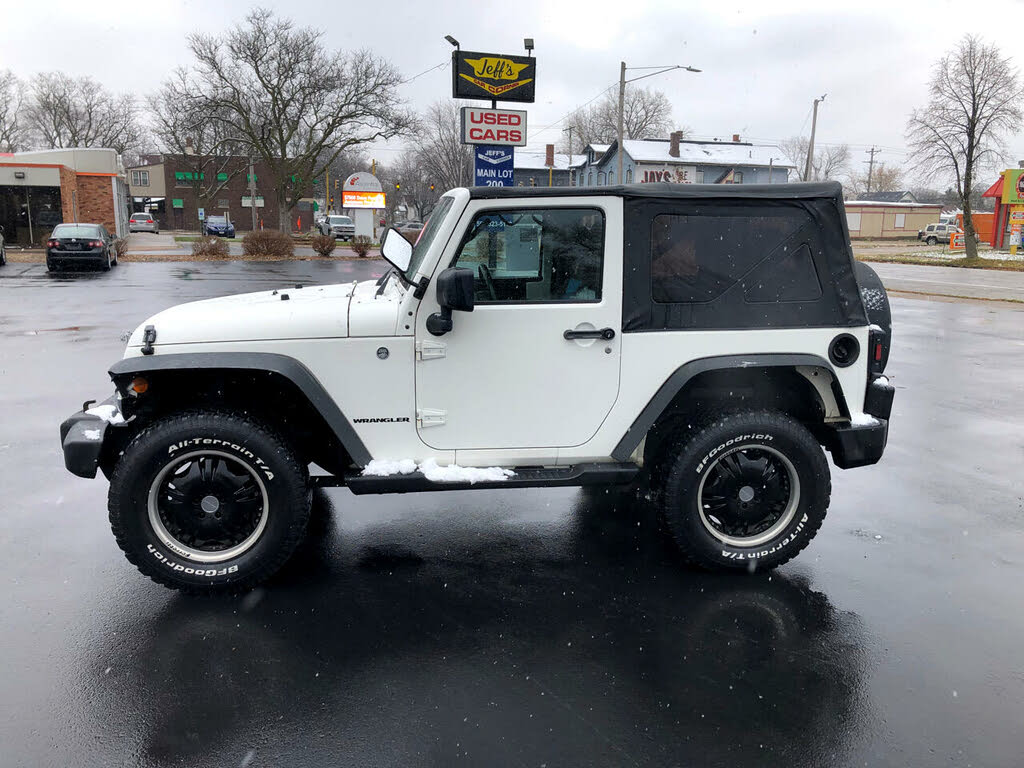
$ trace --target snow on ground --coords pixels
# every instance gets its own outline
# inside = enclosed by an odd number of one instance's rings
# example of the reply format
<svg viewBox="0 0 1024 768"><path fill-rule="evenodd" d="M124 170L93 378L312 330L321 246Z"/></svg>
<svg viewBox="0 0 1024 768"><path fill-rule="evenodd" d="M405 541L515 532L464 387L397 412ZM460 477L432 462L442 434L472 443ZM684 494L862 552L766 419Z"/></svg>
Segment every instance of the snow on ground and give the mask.
<svg viewBox="0 0 1024 768"><path fill-rule="evenodd" d="M965 258L967 254L963 251L925 250L918 251L916 250L906 255L911 255L917 257L940 260L952 260ZM1024 261L1024 251L1018 251L1018 254L1012 256L1008 251L988 250L979 250L978 254L980 258L1002 261Z"/></svg>
<svg viewBox="0 0 1024 768"><path fill-rule="evenodd" d="M466 482L470 483L503 481L516 474L511 470L498 467L463 467L458 465L440 466L431 458L418 465L413 459L391 460L372 460L364 469L361 475L386 477L386 476L410 474L418 470L431 482Z"/></svg>
<svg viewBox="0 0 1024 768"><path fill-rule="evenodd" d="M119 424L124 422L123 415L117 411L115 407L111 405L101 405L88 409L85 413L88 415L95 416L111 424Z"/></svg>

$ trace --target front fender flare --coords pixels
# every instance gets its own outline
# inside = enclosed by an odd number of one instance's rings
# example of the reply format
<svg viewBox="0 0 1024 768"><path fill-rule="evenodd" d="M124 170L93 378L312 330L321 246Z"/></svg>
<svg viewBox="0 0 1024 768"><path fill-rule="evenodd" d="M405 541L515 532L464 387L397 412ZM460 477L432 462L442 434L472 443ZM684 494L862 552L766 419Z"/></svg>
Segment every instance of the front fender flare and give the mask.
<svg viewBox="0 0 1024 768"><path fill-rule="evenodd" d="M154 356L124 358L113 365L109 371L112 379L149 372L177 370L181 371L221 369L228 370L252 370L270 372L283 376L298 388L321 415L354 462L359 466L366 466L372 458L369 452L350 422L319 381L305 365L290 356L272 353L241 352L162 353Z"/></svg>

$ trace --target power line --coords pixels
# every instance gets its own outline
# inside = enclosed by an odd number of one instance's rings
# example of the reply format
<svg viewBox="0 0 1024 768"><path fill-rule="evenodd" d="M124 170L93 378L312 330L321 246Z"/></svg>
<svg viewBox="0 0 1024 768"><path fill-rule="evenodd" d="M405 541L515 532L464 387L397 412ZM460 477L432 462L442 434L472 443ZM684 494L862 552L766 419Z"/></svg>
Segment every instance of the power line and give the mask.
<svg viewBox="0 0 1024 768"><path fill-rule="evenodd" d="M531 132L528 129L528 134L532 134L534 137L538 134L551 129L560 123L573 113L587 106L603 96L609 91L616 87L618 83L613 83L592 98L581 105L575 106L562 116L550 124L544 127Z"/></svg>
<svg viewBox="0 0 1024 768"><path fill-rule="evenodd" d="M443 67L446 67L450 65L450 60L446 60L441 63L423 71L416 75L399 83L400 85L412 82L420 77Z"/></svg>

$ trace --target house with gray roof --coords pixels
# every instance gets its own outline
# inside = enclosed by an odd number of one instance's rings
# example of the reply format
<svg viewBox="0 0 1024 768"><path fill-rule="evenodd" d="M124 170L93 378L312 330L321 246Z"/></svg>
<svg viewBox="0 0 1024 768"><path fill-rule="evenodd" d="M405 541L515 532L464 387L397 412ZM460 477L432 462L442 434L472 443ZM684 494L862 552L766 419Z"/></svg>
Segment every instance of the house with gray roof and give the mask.
<svg viewBox="0 0 1024 768"><path fill-rule="evenodd" d="M754 183L786 183L794 167L777 146L740 141L737 135L730 141L706 141L684 140L680 132L675 132L668 139L624 140L623 145L623 180L616 179L620 149L615 141L608 145L590 145L585 152L588 161L578 171L579 186L600 186L620 183L649 183L653 182L749 184Z"/></svg>

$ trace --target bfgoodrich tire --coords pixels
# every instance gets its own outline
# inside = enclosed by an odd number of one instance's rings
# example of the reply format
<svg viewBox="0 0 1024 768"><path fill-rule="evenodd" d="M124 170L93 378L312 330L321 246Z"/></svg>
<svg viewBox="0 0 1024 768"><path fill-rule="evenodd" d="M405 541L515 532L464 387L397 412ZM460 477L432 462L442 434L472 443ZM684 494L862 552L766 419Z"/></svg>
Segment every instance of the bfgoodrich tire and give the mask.
<svg viewBox="0 0 1024 768"><path fill-rule="evenodd" d="M830 496L830 475L825 455L814 437L800 423L782 413L771 411L749 411L726 415L668 443L660 467L664 524L685 560L697 566L712 569L767 569L783 564L800 552L813 538L825 518Z"/></svg>
<svg viewBox="0 0 1024 768"><path fill-rule="evenodd" d="M159 584L196 593L245 591L267 579L287 561L304 535L310 512L311 494L307 471L287 442L269 428L246 416L229 412L200 410L178 414L154 423L132 439L112 473L109 495L110 522L118 543L130 561Z"/></svg>

